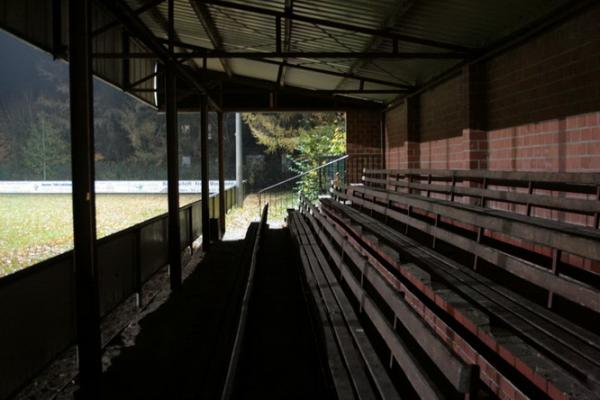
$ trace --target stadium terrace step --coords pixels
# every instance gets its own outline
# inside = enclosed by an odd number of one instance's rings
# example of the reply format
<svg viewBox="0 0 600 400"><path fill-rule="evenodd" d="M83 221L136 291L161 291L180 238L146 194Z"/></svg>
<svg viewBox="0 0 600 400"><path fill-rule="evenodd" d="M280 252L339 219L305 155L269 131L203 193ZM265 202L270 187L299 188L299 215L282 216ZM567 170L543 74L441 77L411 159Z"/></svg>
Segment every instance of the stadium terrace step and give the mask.
<svg viewBox="0 0 600 400"><path fill-rule="evenodd" d="M333 225L343 232L343 237L352 237L362 254L369 253L385 267L417 301L412 302L413 308L421 310L421 317L426 320L439 319L452 326L459 337L446 341L456 351L457 341L462 346L466 341L478 355L469 359L470 363L480 365L480 381L496 394L501 395L498 378L524 394L533 395L538 390L553 398L595 398L599 380L598 337L592 333L469 268L441 254L439 250L407 236L402 226L393 227L383 222L388 217L403 223L417 221L410 227L430 233L424 226L422 221L408 214L395 213L378 200L355 196L363 188L335 189L332 194L341 201L351 202L351 206L342 204L330 199L321 199L321 209L305 206L305 213L314 215L326 225ZM496 382L489 379L491 366L495 367ZM436 201L423 197L423 201ZM436 330L437 335L445 336Z"/></svg>

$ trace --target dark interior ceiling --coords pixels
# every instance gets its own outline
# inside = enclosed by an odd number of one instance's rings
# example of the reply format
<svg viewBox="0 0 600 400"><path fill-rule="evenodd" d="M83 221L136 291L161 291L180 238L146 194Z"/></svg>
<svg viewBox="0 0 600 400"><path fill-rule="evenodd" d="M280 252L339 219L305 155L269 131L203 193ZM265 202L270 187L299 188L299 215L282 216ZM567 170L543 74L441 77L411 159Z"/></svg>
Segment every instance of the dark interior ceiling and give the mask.
<svg viewBox="0 0 600 400"><path fill-rule="evenodd" d="M172 0L173 30L169 36L169 0L96 0L93 11L94 72L100 77L147 102L160 107L162 86L160 77L162 69L156 67L170 57L169 44L177 59L181 105L192 108L196 105L194 92L208 93L213 108L232 109L330 109L354 107L382 107L396 99L415 92L466 63L485 56L561 20L595 2L567 0L513 0L497 1L461 0ZM0 26L59 57L68 58L67 0L0 0Z"/></svg>

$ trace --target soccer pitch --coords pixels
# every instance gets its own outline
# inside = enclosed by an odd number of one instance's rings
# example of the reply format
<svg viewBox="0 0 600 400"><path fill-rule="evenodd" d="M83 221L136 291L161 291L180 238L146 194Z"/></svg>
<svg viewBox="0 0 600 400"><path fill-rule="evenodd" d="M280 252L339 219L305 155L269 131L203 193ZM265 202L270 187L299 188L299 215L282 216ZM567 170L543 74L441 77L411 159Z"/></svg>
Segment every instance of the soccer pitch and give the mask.
<svg viewBox="0 0 600 400"><path fill-rule="evenodd" d="M72 248L72 202L70 194L0 194L0 277L64 252ZM96 199L97 233L100 238L161 214L167 212L167 195L127 194L97 194ZM200 199L200 195L186 194L180 196L180 206Z"/></svg>

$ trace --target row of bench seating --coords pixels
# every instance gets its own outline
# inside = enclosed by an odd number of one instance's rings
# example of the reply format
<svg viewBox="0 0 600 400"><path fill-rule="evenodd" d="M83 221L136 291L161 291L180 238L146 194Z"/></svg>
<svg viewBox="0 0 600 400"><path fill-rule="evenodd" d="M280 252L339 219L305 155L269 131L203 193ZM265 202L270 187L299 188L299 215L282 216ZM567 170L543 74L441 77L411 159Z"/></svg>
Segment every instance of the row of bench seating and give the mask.
<svg viewBox="0 0 600 400"><path fill-rule="evenodd" d="M557 250L595 259L598 250L597 231L564 222L544 221L540 218L449 199L434 198L420 188L412 193L399 193L387 183L365 182L366 186L336 187L331 193L339 202L322 198L319 209L304 202L294 219L304 221L321 244L317 246L338 272L337 277L348 293L354 293L358 301L359 317L364 314L372 323L415 392L421 398L447 397L449 386L455 395L471 396L477 392L477 383L482 385L482 391L504 398L597 398L600 391L600 339L597 335L598 317L598 288L584 280L593 274L577 274L578 280L555 270L561 255ZM519 277L523 282L548 289L558 297L565 297L585 309L594 333L558 313L511 281L486 272L486 268L496 268ZM493 231L554 248L554 268L548 268L536 258L518 251L512 246L503 246L489 237ZM557 178L546 175L547 182ZM558 242L553 235L563 235Z"/></svg>
<svg viewBox="0 0 600 400"><path fill-rule="evenodd" d="M346 295L340 288L331 265L319 246L306 221L297 213L290 210L288 217L288 226L297 245L307 284L319 317L328 360L329 368L337 399L395 399L399 396L382 363L377 357L371 343L367 338L364 330Z"/></svg>
<svg viewBox="0 0 600 400"><path fill-rule="evenodd" d="M351 195L370 199L377 205L386 206L386 215L410 227L425 231L434 238L452 243L455 247L474 255L473 267L483 260L513 276L547 291L547 306L552 307L554 294L596 312L600 312L600 232L597 228L600 203L596 193L600 193L600 174L563 174L484 171L449 171L393 170L365 170L364 186L352 187ZM588 214L594 218L593 227L571 223L581 221L570 216ZM595 197L591 199L567 197L573 195ZM451 180L451 184L431 182ZM537 194L538 187L547 194ZM552 217L561 216L555 212L563 213L561 220ZM469 187L478 182L481 188ZM519 188L527 190L524 194ZM424 221L422 216L430 218Z"/></svg>
<svg viewBox="0 0 600 400"><path fill-rule="evenodd" d="M393 374L392 369L397 365L412 387L409 393L416 394L419 398L438 399L460 396L467 398L472 398L476 388L476 366L467 364L453 353L428 327L402 296L398 296L398 287L391 284L383 268L377 269L377 273L370 273L369 259L360 252L355 243L350 241L330 224L324 221L325 216L317 212L311 213L306 202L302 208L304 219L296 213L290 213L290 226L304 224L305 234L310 237L320 256L320 262L327 265L331 272L329 284L343 295L338 282L343 282L358 308L358 313L364 313L389 352L387 372ZM426 357L433 363L441 366L432 372L421 362L421 357ZM378 373L365 363L374 376L388 380L388 375L380 368ZM398 332L402 329L407 329L416 340L419 350L414 349L413 340ZM336 314L334 310L328 317L332 325L336 326L335 318ZM348 371L361 371L361 365L348 366ZM376 354L366 349L360 353L373 358ZM382 398L397 398L391 390L387 395L380 394ZM391 321L388 317L389 309L395 316ZM317 300L322 299L327 302L325 296L316 296ZM302 263L311 266L310 260ZM363 336L365 332L361 327L360 331ZM352 348L352 342L346 346ZM322 249L316 243L321 243Z"/></svg>

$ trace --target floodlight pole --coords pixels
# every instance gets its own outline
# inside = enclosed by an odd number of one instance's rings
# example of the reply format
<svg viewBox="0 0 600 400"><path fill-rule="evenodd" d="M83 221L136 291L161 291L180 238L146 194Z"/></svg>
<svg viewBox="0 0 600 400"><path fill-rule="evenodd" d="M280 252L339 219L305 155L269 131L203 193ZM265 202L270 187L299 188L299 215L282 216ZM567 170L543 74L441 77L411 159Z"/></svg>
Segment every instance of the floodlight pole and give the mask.
<svg viewBox="0 0 600 400"><path fill-rule="evenodd" d="M94 146L92 63L91 36L91 5L89 0L69 1L69 61L72 176L73 229L74 247L73 254L76 288L76 319L80 388L75 397L81 399L96 399L100 397L102 367L101 356L100 306L99 296L96 246Z"/></svg>

